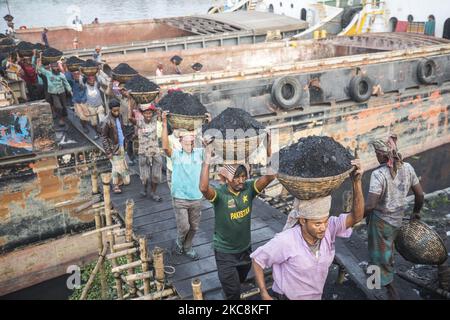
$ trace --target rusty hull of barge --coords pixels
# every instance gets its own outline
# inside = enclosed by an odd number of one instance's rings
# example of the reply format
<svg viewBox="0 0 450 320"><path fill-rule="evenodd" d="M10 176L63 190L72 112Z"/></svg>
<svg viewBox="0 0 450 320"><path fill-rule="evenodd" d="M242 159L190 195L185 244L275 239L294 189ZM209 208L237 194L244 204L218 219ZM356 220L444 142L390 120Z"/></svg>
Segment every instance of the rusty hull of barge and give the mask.
<svg viewBox="0 0 450 320"><path fill-rule="evenodd" d="M148 77L160 85L163 91L172 88L180 88L197 96L214 117L228 107L242 108L267 125L271 130L278 129L280 148L302 137L313 134L331 136L347 147L354 148L358 146L362 152L361 157L373 169L377 164L368 145L372 139L385 138L388 133L398 133L399 144L404 156L410 156L450 142L450 42L444 39L408 34L368 34L352 37L340 37L317 41L278 42L234 47L229 51L225 48L216 48L209 50L180 52L187 61L191 54L196 58L203 57L206 70L214 70L209 72L193 73L178 76ZM302 85L302 98L298 107L288 110L278 107L272 98L271 91L274 81L285 76L295 77ZM352 102L347 85L356 74L369 75L378 91L366 103ZM419 61L431 59L436 63L436 83L426 85L419 82L417 71ZM234 64L223 65L223 58L229 52ZM219 57L214 56L219 51Z"/></svg>
<svg viewBox="0 0 450 320"><path fill-rule="evenodd" d="M283 37L290 37L308 28L308 22L281 15L266 12L244 11L239 12L223 13L212 15L197 15L156 19L149 19L107 23L83 25L82 31L77 31L73 28L65 26L49 28L48 37L50 45L65 52L67 56L74 55L86 58L91 56L95 47L99 45L103 47L103 59L115 55L125 55L131 52L143 52L168 51L191 48L205 48L213 46L225 46L234 44L264 42L268 33L279 31ZM41 42L42 27L23 30L17 30L17 37L22 40L32 42ZM76 37L78 41L78 49L73 48L73 41Z"/></svg>
<svg viewBox="0 0 450 320"><path fill-rule="evenodd" d="M64 274L68 265L83 262L98 251L94 241L83 243L89 239L82 239L79 233L93 226L94 216L87 209L79 212L75 209L92 199L91 171L95 165L98 172L107 169L108 162L100 151L75 129L70 126L66 132L66 137L74 142L66 145L62 144L53 128L53 121L50 106L45 102L36 102L0 108L0 137L4 148L0 148L0 268L0 296ZM16 143L19 139L15 138L18 130L16 120L20 116L28 119L28 124L22 124L21 129L30 128L32 144L27 146L21 139L21 144ZM16 155L16 151L28 150ZM8 129L9 124L16 132Z"/></svg>

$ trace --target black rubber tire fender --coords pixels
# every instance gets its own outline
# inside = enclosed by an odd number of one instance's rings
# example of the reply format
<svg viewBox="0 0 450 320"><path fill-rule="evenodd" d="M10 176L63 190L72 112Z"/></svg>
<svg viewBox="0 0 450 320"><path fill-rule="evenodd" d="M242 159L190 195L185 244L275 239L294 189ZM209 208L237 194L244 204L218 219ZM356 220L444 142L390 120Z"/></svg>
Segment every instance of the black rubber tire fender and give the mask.
<svg viewBox="0 0 450 320"><path fill-rule="evenodd" d="M437 66L434 60L430 59L423 59L419 61L417 68L417 76L420 83L425 84L431 84L436 82L437 74Z"/></svg>
<svg viewBox="0 0 450 320"><path fill-rule="evenodd" d="M286 77L279 78L275 80L272 86L271 93L272 98L275 104L284 109L291 109L299 107L302 97L302 93L303 89L301 84L299 80L292 76L284 76Z"/></svg>
<svg viewBox="0 0 450 320"><path fill-rule="evenodd" d="M373 91L373 82L369 76L363 75L355 75L351 80L349 86L349 94L353 101L358 102L365 102L370 99Z"/></svg>

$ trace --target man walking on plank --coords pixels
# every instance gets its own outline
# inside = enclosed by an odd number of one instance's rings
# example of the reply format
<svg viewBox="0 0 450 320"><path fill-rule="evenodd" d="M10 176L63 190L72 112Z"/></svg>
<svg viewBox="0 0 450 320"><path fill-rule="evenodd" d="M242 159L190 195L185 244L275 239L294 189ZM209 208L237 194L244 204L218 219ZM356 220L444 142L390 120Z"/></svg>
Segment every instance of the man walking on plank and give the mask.
<svg viewBox="0 0 450 320"><path fill-rule="evenodd" d="M206 199L213 204L215 216L215 228L213 242L219 279L227 300L240 300L241 285L245 280L251 268L251 225L252 203L254 198L275 179L275 175L266 175L256 179L249 179L249 169L247 165L225 165L219 170L219 174L225 183L219 187L214 187L209 184L209 170L212 157L210 145L206 149L205 161L203 163L200 181L200 189ZM267 149L269 157L271 152L269 145Z"/></svg>
<svg viewBox="0 0 450 320"><path fill-rule="evenodd" d="M364 211L364 201L361 183L362 172L359 159L352 161L352 165L356 166L356 170L352 173L353 189L353 206L352 213L329 217L331 205L331 196L309 200L295 200L294 209L289 216L287 228L263 246L258 248L251 256L257 284L263 300L271 300L275 298L279 300L320 300L328 273L329 268L333 261L335 254L335 237L349 238L351 234L351 228L363 219ZM263 270L272 267L273 282L272 294L267 290Z"/></svg>

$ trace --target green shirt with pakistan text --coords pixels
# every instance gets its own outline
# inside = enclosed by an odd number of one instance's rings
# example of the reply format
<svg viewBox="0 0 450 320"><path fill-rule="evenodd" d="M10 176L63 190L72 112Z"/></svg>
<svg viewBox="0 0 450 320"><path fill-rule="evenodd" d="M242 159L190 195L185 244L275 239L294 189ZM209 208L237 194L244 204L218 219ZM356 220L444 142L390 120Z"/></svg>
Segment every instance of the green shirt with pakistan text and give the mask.
<svg viewBox="0 0 450 320"><path fill-rule="evenodd" d="M240 253L248 249L251 244L251 221L252 201L259 192L256 187L256 180L247 180L242 191L236 194L229 191L226 184L220 186L215 189L215 195L211 202L213 204L215 213L215 230L213 239L214 245L214 249L220 252L227 253Z"/></svg>

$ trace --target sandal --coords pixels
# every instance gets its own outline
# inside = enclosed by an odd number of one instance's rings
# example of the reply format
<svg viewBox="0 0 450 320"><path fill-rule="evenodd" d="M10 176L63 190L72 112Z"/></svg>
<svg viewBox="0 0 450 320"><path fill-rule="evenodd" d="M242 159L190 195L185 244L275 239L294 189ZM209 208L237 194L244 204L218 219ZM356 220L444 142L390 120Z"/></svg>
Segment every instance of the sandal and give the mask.
<svg viewBox="0 0 450 320"><path fill-rule="evenodd" d="M116 194L121 194L122 192L120 188L118 187L120 186L115 186L113 189L113 193Z"/></svg>

